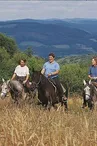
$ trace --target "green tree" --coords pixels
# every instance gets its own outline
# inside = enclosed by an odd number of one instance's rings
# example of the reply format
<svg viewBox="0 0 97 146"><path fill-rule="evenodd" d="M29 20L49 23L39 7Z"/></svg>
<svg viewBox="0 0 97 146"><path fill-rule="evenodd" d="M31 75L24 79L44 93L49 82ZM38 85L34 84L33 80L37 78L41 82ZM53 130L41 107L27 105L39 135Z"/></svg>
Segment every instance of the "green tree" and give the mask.
<svg viewBox="0 0 97 146"><path fill-rule="evenodd" d="M33 55L33 51L31 47L28 47L25 51L25 52L29 58L30 57Z"/></svg>
<svg viewBox="0 0 97 146"><path fill-rule="evenodd" d="M69 64L67 65L63 65L61 68L60 76L62 81L65 83L63 84L66 84L69 90L69 92L76 92L80 93L82 91L83 85L83 79L88 79L88 66L82 66L79 64Z"/></svg>
<svg viewBox="0 0 97 146"><path fill-rule="evenodd" d="M11 74L10 69L12 68L11 64L12 66L11 58L10 60L10 55L8 53L4 48L0 48L0 80L3 78L8 79L9 78ZM9 64L9 62L10 62L10 63Z"/></svg>
<svg viewBox="0 0 97 146"><path fill-rule="evenodd" d="M8 37L5 35L1 33L0 34L0 46L1 48L5 48L10 55L12 57L14 53L16 53L18 49L17 45L14 39L10 37Z"/></svg>

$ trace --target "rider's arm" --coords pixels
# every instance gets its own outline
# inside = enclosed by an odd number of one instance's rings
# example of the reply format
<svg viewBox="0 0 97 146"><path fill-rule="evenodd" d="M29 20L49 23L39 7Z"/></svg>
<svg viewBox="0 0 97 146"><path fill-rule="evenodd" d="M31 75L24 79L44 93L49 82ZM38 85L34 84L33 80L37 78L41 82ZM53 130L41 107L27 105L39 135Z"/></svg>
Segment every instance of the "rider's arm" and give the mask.
<svg viewBox="0 0 97 146"><path fill-rule="evenodd" d="M49 76L54 75L58 75L59 73L60 67L58 63L56 63L55 67L55 71L50 73Z"/></svg>
<svg viewBox="0 0 97 146"><path fill-rule="evenodd" d="M90 78L92 78L92 76L90 75L87 76Z"/></svg>
<svg viewBox="0 0 97 146"><path fill-rule="evenodd" d="M88 76L91 80L93 77L91 75L91 66L89 69Z"/></svg>
<svg viewBox="0 0 97 146"><path fill-rule="evenodd" d="M59 74L59 70L58 70L54 72L51 72L51 75L54 75Z"/></svg>
<svg viewBox="0 0 97 146"><path fill-rule="evenodd" d="M16 76L16 73L14 73L11 79L12 80L14 80Z"/></svg>
<svg viewBox="0 0 97 146"><path fill-rule="evenodd" d="M26 77L25 81L23 81L24 84L28 81L29 77L29 68L27 66L26 71Z"/></svg>
<svg viewBox="0 0 97 146"><path fill-rule="evenodd" d="M46 68L46 62L43 66L42 71L41 69L41 74L45 74Z"/></svg>
<svg viewBox="0 0 97 146"><path fill-rule="evenodd" d="M89 78L92 79L91 75L88 75Z"/></svg>
<svg viewBox="0 0 97 146"><path fill-rule="evenodd" d="M27 82L29 78L29 74L27 74L26 77L25 81Z"/></svg>
<svg viewBox="0 0 97 146"><path fill-rule="evenodd" d="M44 68L41 70L41 74L44 74L45 73L45 69Z"/></svg>

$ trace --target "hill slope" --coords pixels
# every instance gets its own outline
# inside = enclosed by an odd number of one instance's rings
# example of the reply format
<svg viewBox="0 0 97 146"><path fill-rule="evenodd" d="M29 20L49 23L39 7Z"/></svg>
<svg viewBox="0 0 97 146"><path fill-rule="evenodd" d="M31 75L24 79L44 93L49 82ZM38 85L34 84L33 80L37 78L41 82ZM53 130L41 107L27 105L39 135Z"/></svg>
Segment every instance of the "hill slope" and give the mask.
<svg viewBox="0 0 97 146"><path fill-rule="evenodd" d="M34 20L24 19L26 20L8 21L4 22L0 22L0 32L4 33L10 36L15 38L17 42L20 49L24 50L28 47L30 47L33 49L34 53L39 55L43 57L46 57L49 52L55 52L57 56L61 56L61 57L65 55L80 54L87 54L96 53L97 51L97 36L94 30L95 29L96 31L97 21L97 20L93 21L89 20L74 20L76 19L70 20L69 19L63 20Z"/></svg>

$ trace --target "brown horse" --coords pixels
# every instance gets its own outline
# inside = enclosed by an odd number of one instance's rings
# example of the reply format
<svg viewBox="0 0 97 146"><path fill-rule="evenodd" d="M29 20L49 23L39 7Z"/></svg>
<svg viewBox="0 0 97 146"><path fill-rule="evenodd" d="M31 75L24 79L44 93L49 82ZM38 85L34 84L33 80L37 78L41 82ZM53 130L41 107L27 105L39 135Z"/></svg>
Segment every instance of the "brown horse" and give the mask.
<svg viewBox="0 0 97 146"><path fill-rule="evenodd" d="M51 107L51 106L56 107L55 104L61 102L61 105L64 105L66 110L67 108L67 100L64 102L62 98L62 96L61 98L59 94L58 96L58 91L55 84L49 79L47 78L42 74L41 75L41 71L34 71L32 75L32 84L33 90L36 88L38 88L38 98L45 107L48 107L49 111Z"/></svg>

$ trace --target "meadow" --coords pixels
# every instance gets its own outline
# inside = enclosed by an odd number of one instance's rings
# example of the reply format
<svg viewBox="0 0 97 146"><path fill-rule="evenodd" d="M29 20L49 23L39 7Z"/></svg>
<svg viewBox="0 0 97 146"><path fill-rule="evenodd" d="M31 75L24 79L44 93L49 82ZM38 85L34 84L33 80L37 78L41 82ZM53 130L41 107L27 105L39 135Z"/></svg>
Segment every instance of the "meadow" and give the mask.
<svg viewBox="0 0 97 146"><path fill-rule="evenodd" d="M68 104L69 108L67 113L65 112L64 112L63 108L59 107L57 111L52 108L50 112L46 110L45 110L39 106L33 105L23 104L19 107L12 103L11 99L9 97L5 99L4 100L0 99L0 146L97 146L97 112L96 110L92 111L90 111L86 108L87 109L81 109L82 102L81 98L77 96L72 98L68 100Z"/></svg>

